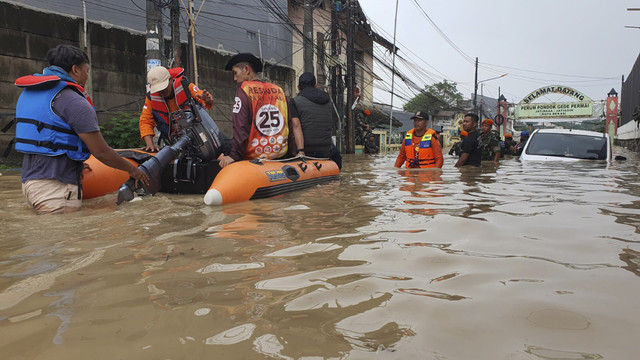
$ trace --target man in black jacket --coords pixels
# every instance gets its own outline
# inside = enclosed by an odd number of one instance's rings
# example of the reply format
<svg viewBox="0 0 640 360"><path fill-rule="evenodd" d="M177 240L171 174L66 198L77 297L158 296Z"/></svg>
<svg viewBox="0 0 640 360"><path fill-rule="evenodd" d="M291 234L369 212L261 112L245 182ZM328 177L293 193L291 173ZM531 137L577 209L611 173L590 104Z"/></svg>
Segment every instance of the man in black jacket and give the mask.
<svg viewBox="0 0 640 360"><path fill-rule="evenodd" d="M341 157L331 139L333 123L332 116L332 107L329 96L326 92L316 88L316 78L311 72L305 72L300 76L298 85L299 95L289 101L289 111L291 118L291 125L293 129L293 133L300 133L295 130L301 127L303 138L295 137L295 144L297 148L297 154L320 158L329 158L335 162L341 169Z"/></svg>

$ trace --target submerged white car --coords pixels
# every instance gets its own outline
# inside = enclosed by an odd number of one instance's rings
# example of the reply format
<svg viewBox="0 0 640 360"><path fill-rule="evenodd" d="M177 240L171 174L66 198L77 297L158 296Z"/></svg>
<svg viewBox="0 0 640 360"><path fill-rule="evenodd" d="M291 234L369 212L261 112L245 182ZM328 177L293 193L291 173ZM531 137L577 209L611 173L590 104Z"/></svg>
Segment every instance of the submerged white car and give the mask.
<svg viewBox="0 0 640 360"><path fill-rule="evenodd" d="M591 131L564 129L538 129L533 132L525 146L519 160L554 161L600 160L611 161L611 146L608 134Z"/></svg>

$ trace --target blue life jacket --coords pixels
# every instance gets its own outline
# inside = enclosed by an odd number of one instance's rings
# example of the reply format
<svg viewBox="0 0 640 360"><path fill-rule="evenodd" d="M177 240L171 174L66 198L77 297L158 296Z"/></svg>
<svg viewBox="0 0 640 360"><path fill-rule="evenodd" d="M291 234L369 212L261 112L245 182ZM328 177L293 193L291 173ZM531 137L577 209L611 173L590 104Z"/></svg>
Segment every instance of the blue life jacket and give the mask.
<svg viewBox="0 0 640 360"><path fill-rule="evenodd" d="M79 85L67 82L53 76L27 76L17 80L16 84L24 88L18 100L16 110L16 140L15 149L21 153L55 156L66 154L71 160L84 161L90 156L90 152L80 138L66 122L52 111L52 102L59 92L68 87L80 92Z"/></svg>

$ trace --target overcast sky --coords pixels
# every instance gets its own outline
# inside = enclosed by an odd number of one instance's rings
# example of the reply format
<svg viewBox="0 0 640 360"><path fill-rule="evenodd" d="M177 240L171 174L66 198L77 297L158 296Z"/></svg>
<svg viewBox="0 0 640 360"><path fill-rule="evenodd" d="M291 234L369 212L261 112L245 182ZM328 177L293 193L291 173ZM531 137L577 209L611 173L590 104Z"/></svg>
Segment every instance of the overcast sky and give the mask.
<svg viewBox="0 0 640 360"><path fill-rule="evenodd" d="M509 102L518 102L531 91L546 85L566 85L581 91L594 100L603 100L612 87L620 93L622 75L628 75L640 52L640 30L624 26L640 26L640 11L627 11L627 8L640 8L640 1L622 0L538 0L534 1L514 0L451 0L445 1L399 0L396 43L400 50L398 54L408 61L404 62L396 57L396 66L422 87L446 79L457 83L459 91L469 99L474 89L475 57L479 59L478 81L509 74L501 78L487 81L477 89L479 95L483 87L484 95L498 98L498 86ZM374 29L392 42L393 38L395 0L360 0L360 4ZM384 74L380 66L375 66L376 73L384 78L385 82L376 82L375 100L388 104L391 100L390 94L378 88L390 88L390 76ZM416 92L396 78L395 91L405 99L414 96ZM400 106L407 100L396 97L393 106ZM376 55L385 56L384 52L378 49ZM428 21L427 15L439 30ZM387 54L386 58L391 63L391 56Z"/></svg>

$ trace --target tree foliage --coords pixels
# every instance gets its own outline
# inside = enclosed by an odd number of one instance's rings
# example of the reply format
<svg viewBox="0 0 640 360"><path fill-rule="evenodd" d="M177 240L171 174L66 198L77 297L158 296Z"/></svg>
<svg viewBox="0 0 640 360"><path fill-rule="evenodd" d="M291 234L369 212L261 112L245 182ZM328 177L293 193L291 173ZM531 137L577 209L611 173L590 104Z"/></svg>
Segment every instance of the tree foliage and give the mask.
<svg viewBox="0 0 640 360"><path fill-rule="evenodd" d="M105 140L111 147L121 149L142 147L144 144L140 138L139 123L139 116L136 114L123 112L110 119L109 123L104 126L100 126L102 134Z"/></svg>
<svg viewBox="0 0 640 360"><path fill-rule="evenodd" d="M416 96L404 105L404 110L408 112L426 111L429 113L433 114L441 110L457 110L462 109L463 97L461 93L457 89L457 84L445 81L438 83L426 87L422 93Z"/></svg>

